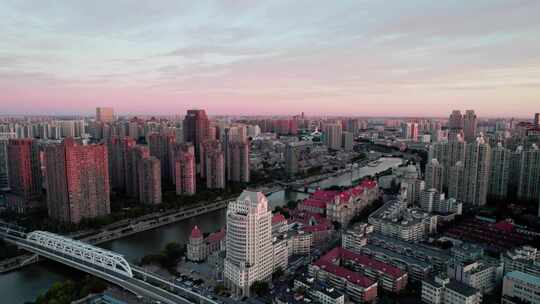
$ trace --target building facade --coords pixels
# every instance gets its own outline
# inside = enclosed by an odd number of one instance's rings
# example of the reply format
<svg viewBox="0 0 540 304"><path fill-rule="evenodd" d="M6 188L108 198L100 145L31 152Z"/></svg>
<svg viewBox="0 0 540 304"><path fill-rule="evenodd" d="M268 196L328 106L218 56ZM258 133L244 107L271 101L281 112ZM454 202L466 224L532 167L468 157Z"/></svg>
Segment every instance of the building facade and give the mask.
<svg viewBox="0 0 540 304"><path fill-rule="evenodd" d="M534 303L540 303L540 276L533 275L518 271L513 271L506 274L503 279L502 304L511 304Z"/></svg>
<svg viewBox="0 0 540 304"><path fill-rule="evenodd" d="M189 143L183 143L174 145L170 152L171 167L173 172L173 180L175 187L176 195L194 195L196 192L196 173L195 150L193 144Z"/></svg>
<svg viewBox="0 0 540 304"><path fill-rule="evenodd" d="M246 140L242 141L239 140L235 141L231 141L229 144L229 151L227 163L229 175L229 180L236 182L248 183L250 181L249 160L249 144Z"/></svg>
<svg viewBox="0 0 540 304"><path fill-rule="evenodd" d="M176 138L174 134L169 134L151 133L148 137L149 142L150 155L155 157L160 160L162 181L163 183L172 184L173 178L173 171L171 165L170 154L170 150L175 146Z"/></svg>
<svg viewBox="0 0 540 304"><path fill-rule="evenodd" d="M9 206L20 212L24 212L30 201L42 195L42 187L41 168L39 154L39 148L35 140L26 138L27 139L9 139L7 147L8 171L9 180L11 191L15 196Z"/></svg>
<svg viewBox="0 0 540 304"><path fill-rule="evenodd" d="M221 149L213 149L211 150L205 150L205 169L206 187L209 189L223 189L226 187L225 170L225 165L224 154Z"/></svg>
<svg viewBox="0 0 540 304"><path fill-rule="evenodd" d="M491 164L490 174L489 181L489 189L488 194L493 197L500 199L506 199L508 194L508 190L510 171L511 152L507 149L503 147L500 142L496 147L492 149Z"/></svg>
<svg viewBox="0 0 540 304"><path fill-rule="evenodd" d="M444 175L444 167L440 164L436 158L432 158L426 165L425 174L425 186L427 190L433 188L440 192L443 192L445 182L444 181L445 176Z"/></svg>
<svg viewBox="0 0 540 304"><path fill-rule="evenodd" d="M196 160L198 164L202 156L200 149L202 144L205 140L209 139L209 126L210 128L208 117L204 110L199 110L193 109L187 111L183 123L183 128L184 142L189 142L194 145Z"/></svg>
<svg viewBox="0 0 540 304"><path fill-rule="evenodd" d="M227 222L226 255L224 273L224 280L226 285L235 294L241 296L250 296L250 286L255 282L269 280L273 271L273 262L272 230L271 223L272 215L268 208L268 202L263 193L244 190L237 200L229 203L226 216Z"/></svg>
<svg viewBox="0 0 540 304"><path fill-rule="evenodd" d="M109 155L109 169L111 181L111 187L117 191L126 192L127 188L128 176L129 173L127 169L128 165L128 160L129 150L136 145L136 141L134 139L127 137L123 137L113 136L107 140L108 151Z"/></svg>
<svg viewBox="0 0 540 304"><path fill-rule="evenodd" d="M108 123L112 123L114 119L114 109L111 107L97 107L96 110L96 120L97 122Z"/></svg>
<svg viewBox="0 0 540 304"><path fill-rule="evenodd" d="M88 145L84 146L76 144L72 138L66 138L63 143L45 147L45 162L48 212L51 218L64 222L79 223L82 219L108 215L110 211L110 196L108 163L108 153L105 145Z"/></svg>
<svg viewBox="0 0 540 304"><path fill-rule="evenodd" d="M421 293L422 303L431 304L482 304L482 294L476 289L449 278L443 275L438 276L422 281L422 289Z"/></svg>
<svg viewBox="0 0 540 304"><path fill-rule="evenodd" d="M129 148L126 159L126 193L131 197L139 199L140 197L139 173L142 159L150 157L150 152L147 146L136 145L136 146Z"/></svg>
<svg viewBox="0 0 540 304"><path fill-rule="evenodd" d="M324 127L324 131L325 145L330 149L336 150L340 150L342 145L342 125L337 123L332 123L334 124L325 124Z"/></svg>
<svg viewBox="0 0 540 304"><path fill-rule="evenodd" d="M151 156L139 160L138 171L139 190L140 196L139 201L144 204L154 205L162 203L161 174L161 167L160 160L155 157Z"/></svg>

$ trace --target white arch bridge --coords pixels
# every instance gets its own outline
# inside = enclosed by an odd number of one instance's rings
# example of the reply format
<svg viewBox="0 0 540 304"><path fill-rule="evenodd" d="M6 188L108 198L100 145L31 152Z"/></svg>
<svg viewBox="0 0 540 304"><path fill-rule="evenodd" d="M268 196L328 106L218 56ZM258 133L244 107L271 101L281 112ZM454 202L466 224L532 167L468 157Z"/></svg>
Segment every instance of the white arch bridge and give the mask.
<svg viewBox="0 0 540 304"><path fill-rule="evenodd" d="M21 248L41 256L80 270L122 287L139 296L152 299L162 303L173 304L179 303L184 304L198 303L205 304L219 304L210 298L177 285L173 281L149 272L128 263L122 255L69 238L45 231L35 231L27 234L16 228L0 222L0 237L7 241L16 245Z"/></svg>

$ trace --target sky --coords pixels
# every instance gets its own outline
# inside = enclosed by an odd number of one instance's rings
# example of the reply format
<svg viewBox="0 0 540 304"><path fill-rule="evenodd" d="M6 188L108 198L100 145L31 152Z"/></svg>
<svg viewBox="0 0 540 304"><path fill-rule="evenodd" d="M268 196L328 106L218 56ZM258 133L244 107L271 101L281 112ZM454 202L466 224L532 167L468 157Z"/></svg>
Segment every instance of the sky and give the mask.
<svg viewBox="0 0 540 304"><path fill-rule="evenodd" d="M447 116L452 109L475 109L479 116L489 117L504 116L527 117L540 110L540 0L509 1L495 0L455 1L311 0L224 1L134 0L64 0L51 1L1 0L0 5L0 114L91 114L97 106L112 106L119 114L182 114L189 108L204 108L211 114L295 114L303 111L307 114L377 116Z"/></svg>

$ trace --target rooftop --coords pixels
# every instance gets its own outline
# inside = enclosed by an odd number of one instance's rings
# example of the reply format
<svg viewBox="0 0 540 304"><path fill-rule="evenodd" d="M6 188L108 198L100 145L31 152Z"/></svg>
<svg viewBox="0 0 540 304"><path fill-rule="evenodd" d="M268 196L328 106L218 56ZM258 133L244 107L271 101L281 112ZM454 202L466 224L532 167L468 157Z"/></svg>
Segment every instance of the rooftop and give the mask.
<svg viewBox="0 0 540 304"><path fill-rule="evenodd" d="M331 263L336 260L340 259L349 261L353 261L358 264L363 265L363 267L368 267L378 271L380 271L394 278L398 278L406 274L399 268L386 263L375 260L368 256L367 255L357 254L347 250L340 247L336 247L321 257L319 261L322 261Z"/></svg>
<svg viewBox="0 0 540 304"><path fill-rule="evenodd" d="M320 268L337 276L343 278L352 283L361 287L366 288L370 287L376 283L368 278L359 274L359 273L351 271L343 267L337 266L329 262L319 260L314 263L314 265L320 267Z"/></svg>
<svg viewBox="0 0 540 304"><path fill-rule="evenodd" d="M203 236L202 232L200 230L197 225L195 225L192 230L190 236L190 238L202 238Z"/></svg>
<svg viewBox="0 0 540 304"><path fill-rule="evenodd" d="M505 279L508 278L525 282L531 284L535 285L536 287L540 286L540 277L530 274L519 271L513 271L511 272L510 272L505 275Z"/></svg>
<svg viewBox="0 0 540 304"><path fill-rule="evenodd" d="M437 281L435 277L432 277L425 279L424 282L429 284L438 288L445 287L465 296L468 297L472 296L478 293L478 290L474 288L453 279L449 279L447 278L445 279L449 281L444 285Z"/></svg>
<svg viewBox="0 0 540 304"><path fill-rule="evenodd" d="M272 225L282 222L286 221L286 219L283 214L279 213L278 213L273 216L271 221Z"/></svg>
<svg viewBox="0 0 540 304"><path fill-rule="evenodd" d="M398 260L409 265L414 265L425 269L432 268L431 264L421 259L392 251L382 247L371 244L368 244L363 247L372 252L382 254L389 257L394 260Z"/></svg>
<svg viewBox="0 0 540 304"><path fill-rule="evenodd" d="M222 241L226 236L226 232L223 228L219 231L211 234L205 239L206 242L213 243Z"/></svg>

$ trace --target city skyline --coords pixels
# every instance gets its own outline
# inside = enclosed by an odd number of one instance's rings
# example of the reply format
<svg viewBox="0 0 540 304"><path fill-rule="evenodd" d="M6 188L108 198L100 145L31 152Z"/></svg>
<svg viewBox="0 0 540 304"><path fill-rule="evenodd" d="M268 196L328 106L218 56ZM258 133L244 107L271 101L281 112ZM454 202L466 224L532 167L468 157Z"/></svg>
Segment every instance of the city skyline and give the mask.
<svg viewBox="0 0 540 304"><path fill-rule="evenodd" d="M537 1L478 1L474 3L418 2L394 3L391 10L387 5L369 1L344 3L339 6L281 2L264 3L248 1L143 3L126 1L111 3L90 2L35 3L19 1L0 3L0 36L6 44L0 54L0 101L4 114L93 114L95 104L114 107L118 114L180 114L193 107L208 109L210 115L247 114L289 115L304 112L309 115L411 116L445 116L453 109L475 109L480 117L529 117L529 113L534 113L540 91L540 42L535 38L540 24L534 17L540 6Z"/></svg>

